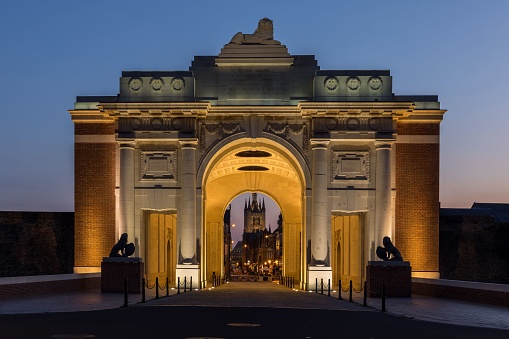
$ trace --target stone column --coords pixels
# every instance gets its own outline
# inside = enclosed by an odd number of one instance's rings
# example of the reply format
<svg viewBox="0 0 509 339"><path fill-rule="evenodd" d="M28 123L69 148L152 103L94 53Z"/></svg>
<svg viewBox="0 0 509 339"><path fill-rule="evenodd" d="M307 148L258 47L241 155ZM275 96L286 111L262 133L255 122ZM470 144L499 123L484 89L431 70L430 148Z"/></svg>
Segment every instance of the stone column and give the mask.
<svg viewBox="0 0 509 339"><path fill-rule="evenodd" d="M135 185L134 164L134 151L135 141L119 141L120 157L120 175L119 198L119 235L126 232L129 236L129 242L133 241L135 234L135 222L134 218L135 212L135 196L134 189Z"/></svg>
<svg viewBox="0 0 509 339"><path fill-rule="evenodd" d="M195 161L197 142L196 138L191 140L181 141L182 166L181 183L182 190L181 199L181 211L178 216L181 220L181 227L180 248L181 260L180 264L185 264L189 265L198 263L196 256L196 172Z"/></svg>
<svg viewBox="0 0 509 339"><path fill-rule="evenodd" d="M375 216L375 224L374 239L375 245L372 250L371 256L371 260L375 260L377 257L375 251L377 246L382 246L382 240L384 236L392 237L391 202L391 150L393 141L375 141L376 153L376 171Z"/></svg>
<svg viewBox="0 0 509 339"><path fill-rule="evenodd" d="M312 208L311 231L311 266L325 266L328 250L328 246L327 227L330 214L327 208L327 147L330 140L311 140L312 152Z"/></svg>

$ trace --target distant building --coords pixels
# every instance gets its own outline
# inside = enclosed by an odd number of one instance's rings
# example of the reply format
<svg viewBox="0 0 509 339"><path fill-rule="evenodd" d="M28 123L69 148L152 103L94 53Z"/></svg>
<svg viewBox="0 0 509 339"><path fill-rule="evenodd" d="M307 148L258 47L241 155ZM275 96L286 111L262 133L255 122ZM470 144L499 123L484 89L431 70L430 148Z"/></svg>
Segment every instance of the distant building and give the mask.
<svg viewBox="0 0 509 339"><path fill-rule="evenodd" d="M243 264L248 267L250 271L257 273L262 273L262 270L269 271L275 273L281 260L281 248L282 228L279 226L273 233L270 224L268 230L266 227L266 209L263 199L260 203L257 198L257 194L253 192L251 200L245 202L244 213L244 229L242 245L243 247Z"/></svg>

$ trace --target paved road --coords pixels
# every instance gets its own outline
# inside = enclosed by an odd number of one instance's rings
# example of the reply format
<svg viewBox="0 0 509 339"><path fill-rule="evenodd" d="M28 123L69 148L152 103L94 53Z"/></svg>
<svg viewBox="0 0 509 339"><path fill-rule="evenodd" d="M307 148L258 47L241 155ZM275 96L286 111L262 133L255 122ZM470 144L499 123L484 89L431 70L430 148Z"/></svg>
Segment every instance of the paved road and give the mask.
<svg viewBox="0 0 509 339"><path fill-rule="evenodd" d="M76 338L80 337L113 338L321 338L431 338L509 338L509 331L505 330L471 327L443 324L415 320L380 312L374 309L307 292L298 292L278 285L257 283L245 284L240 283L224 285L212 290L195 291L156 300L130 307L98 311L33 314L0 315L0 338Z"/></svg>

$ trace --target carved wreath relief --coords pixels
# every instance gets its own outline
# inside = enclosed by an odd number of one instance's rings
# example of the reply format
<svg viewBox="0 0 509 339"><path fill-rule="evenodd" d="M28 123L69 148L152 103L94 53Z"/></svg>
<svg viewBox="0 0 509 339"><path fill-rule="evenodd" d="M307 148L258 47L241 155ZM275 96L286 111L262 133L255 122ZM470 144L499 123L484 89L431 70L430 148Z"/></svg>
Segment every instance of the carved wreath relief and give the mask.
<svg viewBox="0 0 509 339"><path fill-rule="evenodd" d="M371 77L368 81L368 86L370 89L374 91L378 91L382 88L383 84L382 79L379 77Z"/></svg>
<svg viewBox="0 0 509 339"><path fill-rule="evenodd" d="M142 79L138 78L131 78L128 85L129 89L133 92L137 92L141 89L143 84Z"/></svg>
<svg viewBox="0 0 509 339"><path fill-rule="evenodd" d="M333 76L329 77L327 77L324 82L324 85L327 90L331 91L331 92L336 90L338 87L338 85L339 83L337 78Z"/></svg>
<svg viewBox="0 0 509 339"><path fill-rule="evenodd" d="M352 151L332 151L332 171L333 181L369 181L369 151L362 151L358 152Z"/></svg>
<svg viewBox="0 0 509 339"><path fill-rule="evenodd" d="M176 156L176 152L174 151L156 152L158 151L140 151L141 167L141 180L176 180L177 168Z"/></svg>
<svg viewBox="0 0 509 339"><path fill-rule="evenodd" d="M170 88L171 86L172 90L177 91L177 92L181 90L185 87L185 83L184 79L180 78L173 78L170 83Z"/></svg>
<svg viewBox="0 0 509 339"><path fill-rule="evenodd" d="M355 77L349 77L346 81L346 85L348 89L353 90L357 90L360 88L361 82L359 78Z"/></svg>
<svg viewBox="0 0 509 339"><path fill-rule="evenodd" d="M153 91L158 92L162 90L164 86L164 81L160 78L152 78L150 82L150 87Z"/></svg>

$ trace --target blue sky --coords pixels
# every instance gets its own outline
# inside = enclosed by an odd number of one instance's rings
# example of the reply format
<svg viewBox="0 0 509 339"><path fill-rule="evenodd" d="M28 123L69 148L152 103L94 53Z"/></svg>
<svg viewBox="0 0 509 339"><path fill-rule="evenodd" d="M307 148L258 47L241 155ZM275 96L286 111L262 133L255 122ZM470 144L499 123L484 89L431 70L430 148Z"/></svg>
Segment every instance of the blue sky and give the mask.
<svg viewBox="0 0 509 339"><path fill-rule="evenodd" d="M509 118L509 108L505 101L509 96L509 0L461 1L457 0L439 1L255 1L20 1L0 3L0 127L0 210L55 211L73 211L73 125L68 113L77 95L116 95L122 70L188 70L194 55L216 55L237 31L252 32L260 18L269 17L274 21L275 38L287 46L291 54L314 54L322 69L390 69L393 77L393 91L397 94L436 94L447 112L441 127L441 178L440 199L443 207L468 207L474 202L509 202L509 134L505 131Z"/></svg>

